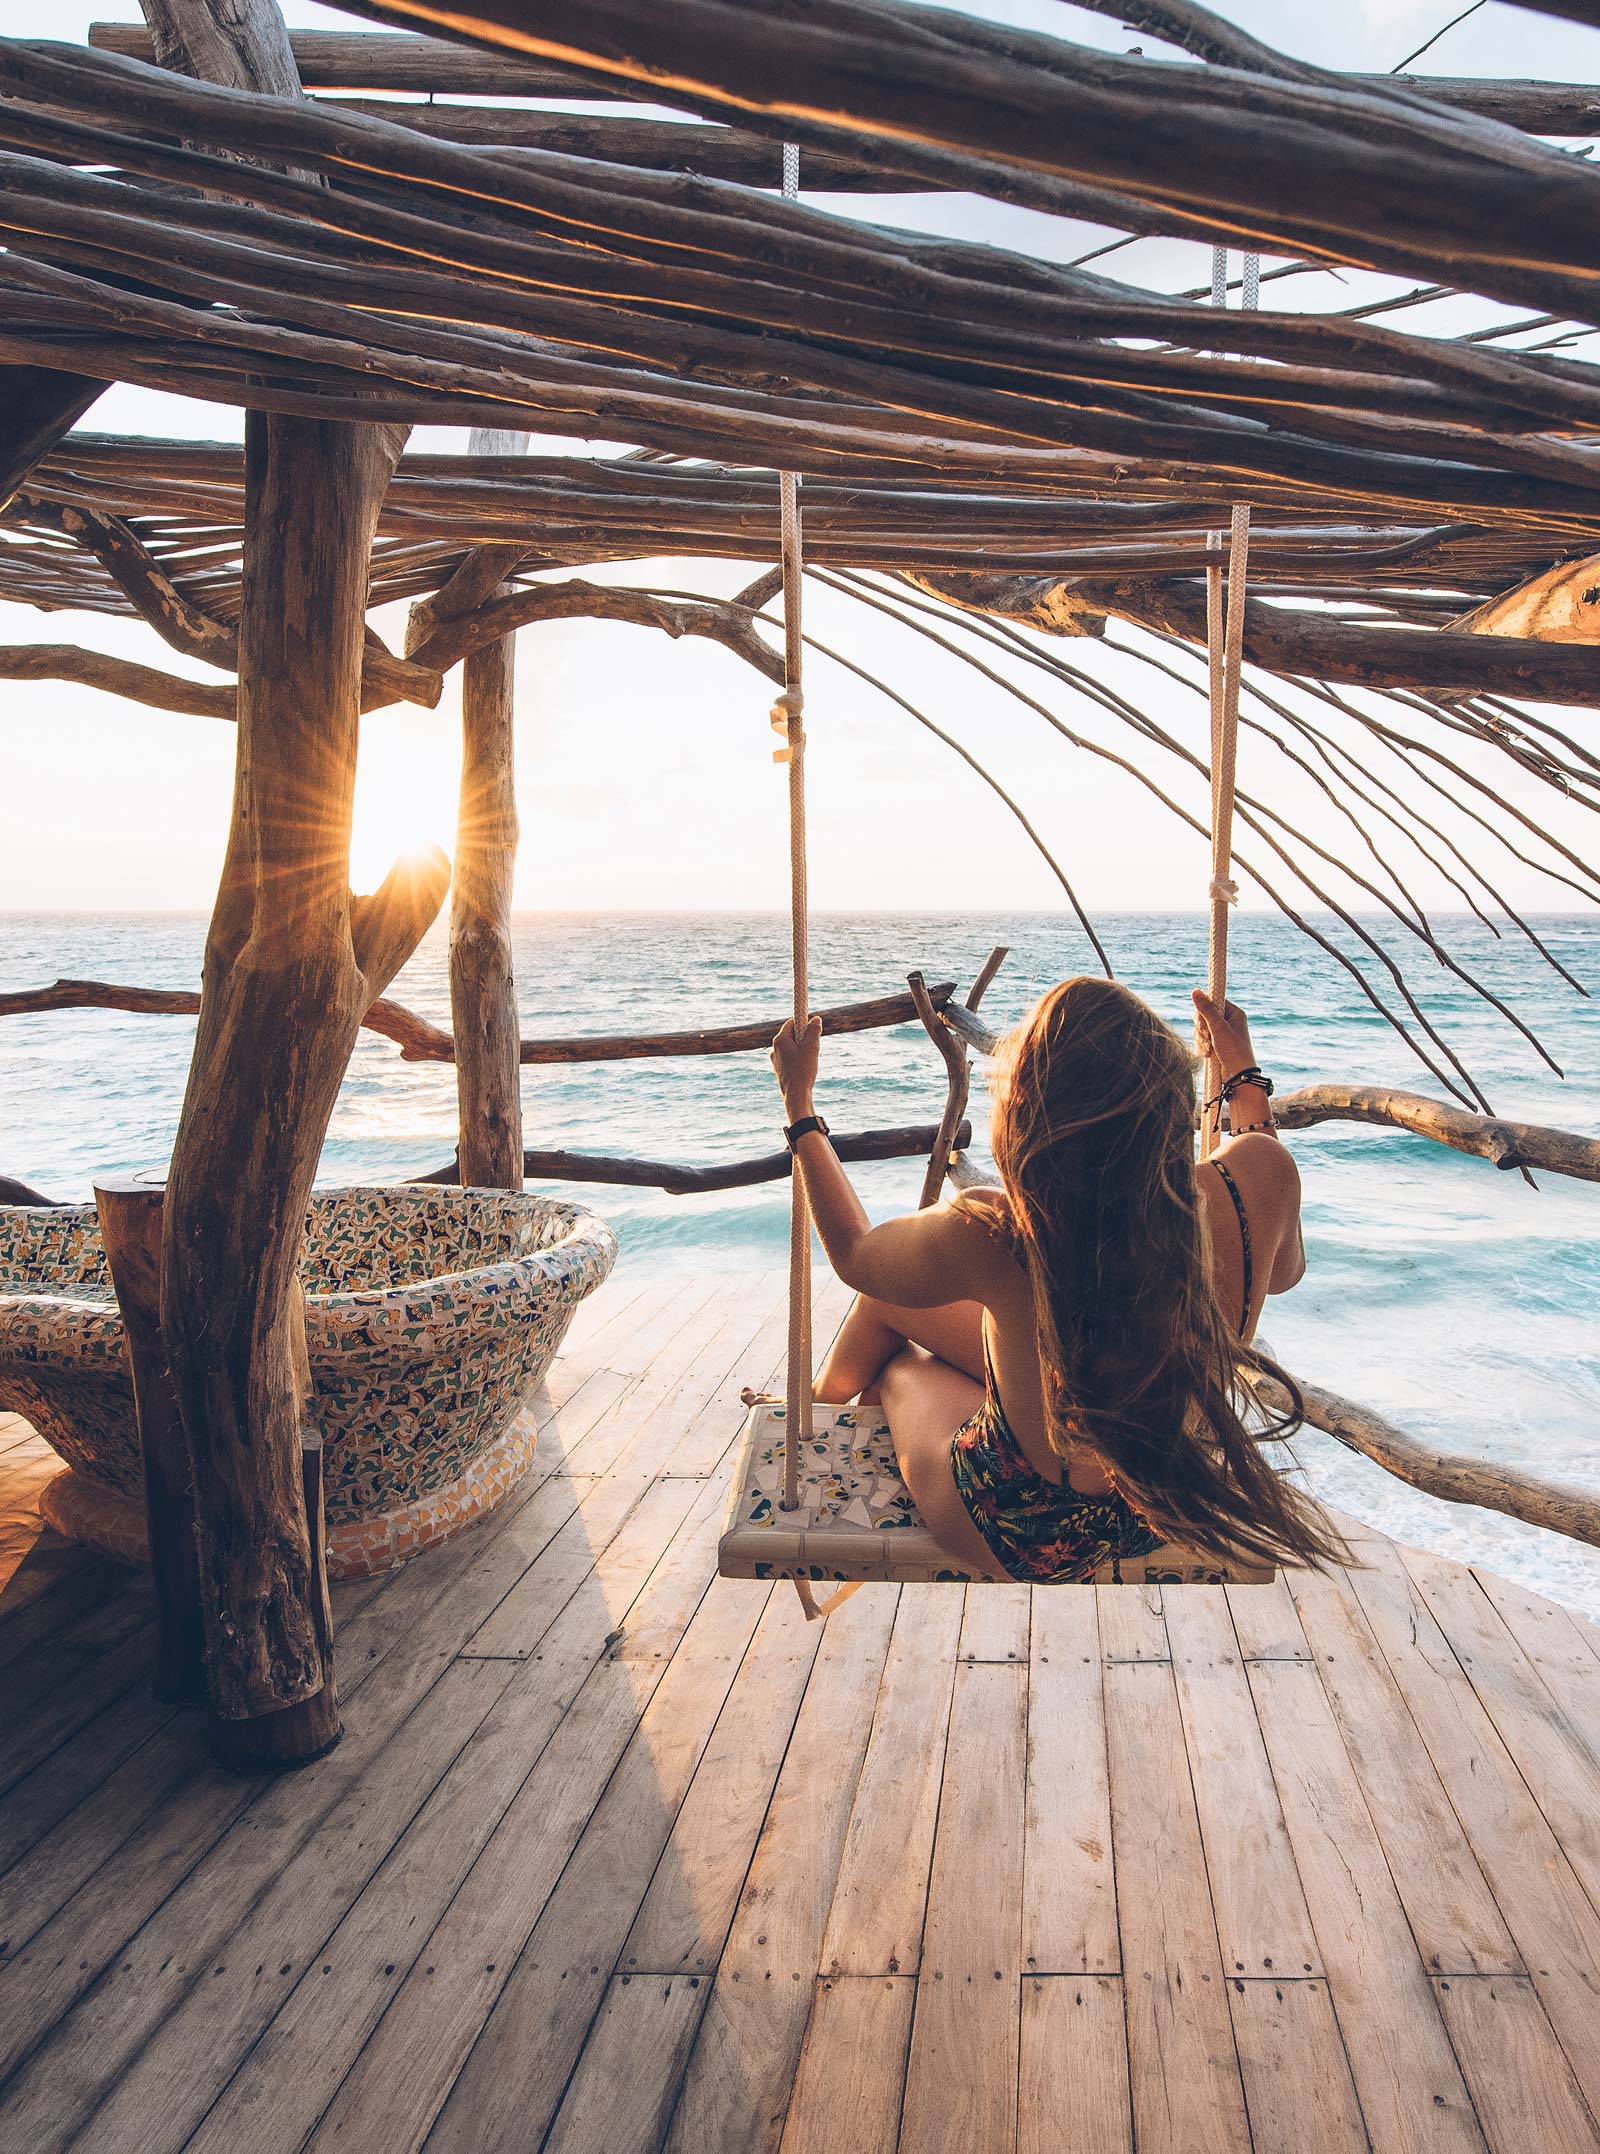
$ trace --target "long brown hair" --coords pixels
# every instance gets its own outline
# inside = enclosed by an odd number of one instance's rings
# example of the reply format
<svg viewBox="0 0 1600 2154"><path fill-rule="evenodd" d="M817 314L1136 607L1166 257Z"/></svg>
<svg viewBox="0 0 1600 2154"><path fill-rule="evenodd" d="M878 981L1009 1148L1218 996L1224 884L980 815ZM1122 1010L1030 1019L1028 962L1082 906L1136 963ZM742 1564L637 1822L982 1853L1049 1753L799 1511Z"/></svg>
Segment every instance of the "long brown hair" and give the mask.
<svg viewBox="0 0 1600 2154"><path fill-rule="evenodd" d="M1127 1497L1165 1536L1225 1561L1318 1563L1348 1558L1313 1504L1261 1457L1258 1444L1299 1427L1304 1403L1292 1379L1239 1337L1217 1301L1203 1238L1194 1162L1195 1059L1174 1031L1134 994L1114 981L1077 977L1050 990L1010 1038L999 1057L992 1135L1017 1247L1033 1288L1048 1440L1063 1458L1075 1439L1093 1448ZM1291 1397L1289 1414L1251 1433L1234 1405L1233 1372L1238 1368L1274 1376Z"/></svg>

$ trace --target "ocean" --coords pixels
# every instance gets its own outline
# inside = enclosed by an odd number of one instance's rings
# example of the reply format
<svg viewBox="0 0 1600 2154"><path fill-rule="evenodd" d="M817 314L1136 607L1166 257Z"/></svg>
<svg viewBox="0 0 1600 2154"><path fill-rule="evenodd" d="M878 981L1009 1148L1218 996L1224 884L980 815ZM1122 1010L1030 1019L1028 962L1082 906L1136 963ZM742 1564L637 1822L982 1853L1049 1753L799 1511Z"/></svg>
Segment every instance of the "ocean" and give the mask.
<svg viewBox="0 0 1600 2154"><path fill-rule="evenodd" d="M1331 1124L1292 1137L1304 1182L1307 1279L1269 1307L1262 1332L1291 1369L1384 1412L1420 1438L1600 1490L1600 1187L1543 1175L1533 1190L1517 1175L1397 1132ZM524 1032L534 1034L682 1029L786 1014L787 921L779 915L543 913L518 916L515 951ZM0 1019L0 1169L59 1199L87 1199L96 1172L158 1167L168 1156L182 1097L192 1020L76 1010ZM1568 988L1509 925L1499 941L1475 918L1437 920L1461 965L1519 1011L1566 1074L1557 1078L1516 1031L1415 942L1405 960L1418 1002L1505 1115L1600 1133L1600 1006ZM781 1143L779 1101L762 1054L525 1070L528 1143L703 1164L772 1150ZM1233 926L1232 993L1251 1012L1258 1055L1284 1090L1315 1080L1377 1081L1439 1091L1343 969L1277 916L1241 912ZM965 986L996 942L1012 951L985 1005L997 1027L1013 1021L1045 986L1094 962L1068 914L820 915L812 926L814 1004L896 992L911 969ZM1493 1567L1600 1619L1600 1553L1496 1515L1426 1498L1311 1431L1294 1448L1316 1490L1401 1539ZM404 1062L388 1041L363 1033L334 1117L320 1172L324 1184L390 1179L445 1163L454 1145L454 1070ZM0 992L72 976L159 987L196 987L206 923L198 915L0 915ZM628 1268L779 1266L787 1250L787 1186L700 1196L567 1185L615 1225ZM818 1103L837 1131L936 1121L943 1100L944 1068L919 1026L825 1042ZM1177 1022L1205 968L1203 916L1141 913L1096 920L1120 976ZM1585 987L1600 988L1600 923L1592 916L1542 916L1531 924ZM444 936L436 929L390 991L396 1000L448 1025ZM923 1163L902 1160L854 1170L875 1219L915 1205Z"/></svg>

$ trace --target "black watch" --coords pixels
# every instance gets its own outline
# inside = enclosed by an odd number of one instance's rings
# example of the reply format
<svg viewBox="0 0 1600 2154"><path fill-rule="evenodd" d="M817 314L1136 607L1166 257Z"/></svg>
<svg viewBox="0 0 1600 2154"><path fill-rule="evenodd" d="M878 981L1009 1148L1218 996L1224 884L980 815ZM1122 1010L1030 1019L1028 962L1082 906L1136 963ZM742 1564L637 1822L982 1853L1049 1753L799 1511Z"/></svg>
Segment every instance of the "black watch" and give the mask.
<svg viewBox="0 0 1600 2154"><path fill-rule="evenodd" d="M819 1115L813 1114L799 1119L785 1128L785 1139L792 1152L795 1148L799 1139L813 1130L826 1136L830 1134L829 1126L824 1118Z"/></svg>

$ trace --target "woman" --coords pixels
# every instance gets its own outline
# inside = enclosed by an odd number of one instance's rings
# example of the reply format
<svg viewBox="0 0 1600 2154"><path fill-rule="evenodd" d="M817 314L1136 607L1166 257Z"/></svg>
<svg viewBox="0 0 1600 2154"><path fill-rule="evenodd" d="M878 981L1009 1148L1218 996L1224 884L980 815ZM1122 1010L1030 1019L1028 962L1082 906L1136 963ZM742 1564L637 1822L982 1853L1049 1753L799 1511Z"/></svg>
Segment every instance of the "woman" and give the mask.
<svg viewBox="0 0 1600 2154"><path fill-rule="evenodd" d="M1271 1367L1248 1345L1265 1295L1287 1291L1304 1274L1297 1168L1275 1136L1244 1013L1194 993L1201 1043L1219 1064L1230 1135L1207 1164L1194 1164L1195 1060L1171 1028L1119 983L1080 977L1053 988L1006 1043L998 1062L991 1140L1002 1186L872 1228L812 1106L821 1028L784 1026L772 1048L793 1149L823 1246L838 1277L859 1294L814 1385L817 1402L881 1401L906 1485L939 1545L962 1566L996 1579L1065 1582L1169 1540L1226 1561L1316 1563L1346 1554L1314 1506L1264 1461L1231 1400L1234 1369Z"/></svg>

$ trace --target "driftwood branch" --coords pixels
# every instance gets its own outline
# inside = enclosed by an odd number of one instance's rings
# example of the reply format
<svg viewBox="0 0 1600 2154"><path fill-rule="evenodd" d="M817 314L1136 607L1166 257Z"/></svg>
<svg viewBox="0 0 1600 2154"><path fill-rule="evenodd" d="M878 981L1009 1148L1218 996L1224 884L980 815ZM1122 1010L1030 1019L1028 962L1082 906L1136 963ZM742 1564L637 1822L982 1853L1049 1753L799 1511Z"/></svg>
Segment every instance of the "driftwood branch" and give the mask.
<svg viewBox="0 0 1600 2154"><path fill-rule="evenodd" d="M937 1202L954 1150L961 1148L957 1140L959 1128L970 1126L963 1123L970 1090L970 1067L967 1051L940 1021L920 972L912 972L907 979L919 1018L947 1065L947 1100L931 1148L918 1206L924 1209Z"/></svg>
<svg viewBox="0 0 1600 2154"><path fill-rule="evenodd" d="M583 1035L520 1042L519 1059L523 1065L558 1065L654 1058L709 1056L767 1049L785 1019L775 1016L750 1023L686 1031L621 1035ZM78 1008L100 1008L145 1014L197 1015L202 1001L195 991L156 989L64 977L46 987L0 993L0 1018ZM403 1060L449 1062L455 1058L451 1033L385 997L369 1005L361 1024L401 1045ZM919 1006L908 992L834 1006L815 1012L827 1037L888 1028L915 1021ZM942 982L924 990L931 1008L942 1010L954 996L954 982Z"/></svg>
<svg viewBox="0 0 1600 2154"><path fill-rule="evenodd" d="M1280 1128L1294 1130L1336 1120L1394 1128L1487 1160L1502 1170L1541 1169L1585 1180L1600 1181L1600 1138L1474 1112L1403 1089L1373 1085L1323 1084L1300 1088L1274 1100L1274 1118ZM941 1023L979 1055L993 1055L1001 1038L953 999L940 1011Z"/></svg>
<svg viewBox="0 0 1600 2154"><path fill-rule="evenodd" d="M1244 658L1267 672L1383 689L1410 687L1457 693L1491 693L1600 708L1600 671L1589 648L1534 639L1350 623L1249 600L1245 607ZM1073 583L1028 575L988 576L919 571L906 580L950 604L979 613L993 613L1049 635L1098 634L1111 614L1153 631L1203 645L1206 635L1204 590L1196 583L1082 578Z"/></svg>
<svg viewBox="0 0 1600 2154"><path fill-rule="evenodd" d="M1449 1502L1479 1506L1592 1545L1600 1545L1600 1498L1594 1492L1472 1456L1448 1451L1401 1430L1375 1412L1320 1387L1300 1381L1307 1424L1327 1434L1349 1450L1367 1458L1404 1483ZM1288 1409L1289 1393L1271 1378L1259 1377L1251 1387L1274 1414Z"/></svg>
<svg viewBox="0 0 1600 2154"><path fill-rule="evenodd" d="M1600 1138L1474 1113L1425 1096L1385 1086L1319 1084L1299 1089L1274 1101L1274 1116L1280 1128L1299 1129L1334 1120L1388 1126L1488 1160L1501 1170L1540 1169L1590 1181L1600 1181Z"/></svg>
<svg viewBox="0 0 1600 2154"><path fill-rule="evenodd" d="M712 1193L784 1179L792 1174L792 1155L787 1149L727 1165L692 1167L676 1163L613 1157L560 1150L528 1150L524 1153L524 1169L528 1178L656 1188L675 1195ZM929 1150L939 1134L934 1124L836 1135L831 1140L837 1156L848 1164L921 1155ZM422 1182L455 1184L460 1177L457 1163L410 1178ZM962 1123L955 1133L959 1145L971 1143L970 1125Z"/></svg>
<svg viewBox="0 0 1600 2154"><path fill-rule="evenodd" d="M62 680L90 687L161 710L232 721L235 717L236 689L232 684L216 685L191 680L137 663L72 645L40 643L0 647L0 678L25 681Z"/></svg>
<svg viewBox="0 0 1600 2154"><path fill-rule="evenodd" d="M290 31L290 45L305 89L349 93L376 91L595 101L629 91L611 89L582 70L526 60L513 53L422 36L340 31ZM1341 78L1352 90L1389 91L1397 86L1414 89L1433 101L1536 134L1570 136L1600 131L1600 89L1589 85L1550 81L1352 74ZM148 62L155 54L149 31L132 24L107 22L90 25L90 46ZM1199 55L1227 65L1246 65L1241 46L1203 52ZM1115 10L1121 21L1135 23L1142 10L1128 5ZM1169 34L1139 20L1156 35Z"/></svg>

